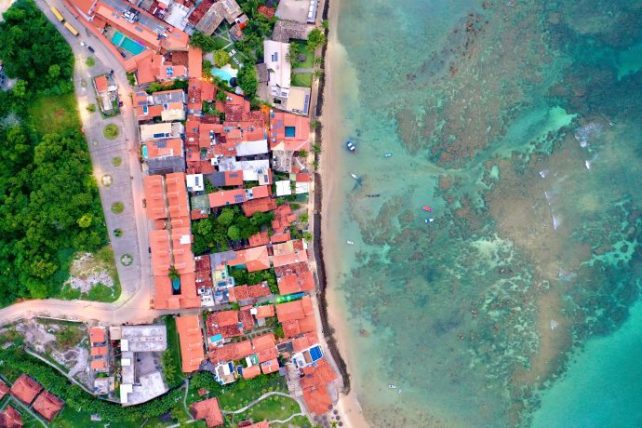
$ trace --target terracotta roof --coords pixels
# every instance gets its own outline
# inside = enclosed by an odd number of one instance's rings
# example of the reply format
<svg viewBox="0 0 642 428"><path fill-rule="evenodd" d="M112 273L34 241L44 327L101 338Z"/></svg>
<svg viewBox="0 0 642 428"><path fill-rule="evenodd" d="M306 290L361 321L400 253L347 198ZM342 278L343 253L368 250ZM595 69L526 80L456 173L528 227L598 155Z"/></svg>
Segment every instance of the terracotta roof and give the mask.
<svg viewBox="0 0 642 428"><path fill-rule="evenodd" d="M274 17L276 11L273 7L269 7L265 5L262 5L258 7L257 11L262 15L268 18L270 18Z"/></svg>
<svg viewBox="0 0 642 428"><path fill-rule="evenodd" d="M199 47L190 46L188 49L188 63L189 77L190 79L195 78L200 79L202 76L202 51Z"/></svg>
<svg viewBox="0 0 642 428"><path fill-rule="evenodd" d="M150 176L144 176L143 181L147 215L151 219L162 219L167 218L167 212L163 182L163 177L160 175L152 175Z"/></svg>
<svg viewBox="0 0 642 428"><path fill-rule="evenodd" d="M332 400L328 391L328 385L336 379L337 375L327 362L328 361L322 359L312 366L307 367L303 369L304 375L300 380L300 384L303 391L303 397L307 407L310 412L316 415L321 415L327 413L332 407Z"/></svg>
<svg viewBox="0 0 642 428"><path fill-rule="evenodd" d="M252 216L255 212L261 212L265 213L273 210L278 206L275 200L269 197L263 197L265 198L253 199L243 203L242 206L243 213L248 217Z"/></svg>
<svg viewBox="0 0 642 428"><path fill-rule="evenodd" d="M301 238L300 240L294 240L283 243L273 245L273 254L272 263L275 268L295 263L304 262L308 262L308 257L304 242Z"/></svg>
<svg viewBox="0 0 642 428"><path fill-rule="evenodd" d="M108 88L108 83L107 79L105 75L101 75L96 77L95 76L94 80L97 92L102 93L102 92L106 92Z"/></svg>
<svg viewBox="0 0 642 428"><path fill-rule="evenodd" d="M106 369L107 368L107 364L106 360L100 359L95 359L93 360L92 360L90 365L91 369L98 371L101 371Z"/></svg>
<svg viewBox="0 0 642 428"><path fill-rule="evenodd" d="M318 343L318 338L316 332L310 332L292 340L293 350L295 352L300 352Z"/></svg>
<svg viewBox="0 0 642 428"><path fill-rule="evenodd" d="M304 296L302 299L290 302L279 304L276 307L277 317L279 322L283 322L302 319L313 313L313 309L311 299L309 296Z"/></svg>
<svg viewBox="0 0 642 428"><path fill-rule="evenodd" d="M64 405L64 401L52 394L47 391L43 391L38 397L33 404L33 409L36 411L46 419L50 421L61 411Z"/></svg>
<svg viewBox="0 0 642 428"><path fill-rule="evenodd" d="M164 158L162 157L176 156L183 157L183 142L181 138L171 138L169 139L148 141L144 143L147 148L147 159Z"/></svg>
<svg viewBox="0 0 642 428"><path fill-rule="evenodd" d="M251 299L255 300L261 297L269 296L271 292L268 285L264 283L254 285L250 286L245 285L233 287L234 288L229 289L229 300L232 302L236 302Z"/></svg>
<svg viewBox="0 0 642 428"><path fill-rule="evenodd" d="M224 178L225 186L242 186L243 184L243 171L239 170L240 171L225 171L224 174Z"/></svg>
<svg viewBox="0 0 642 428"><path fill-rule="evenodd" d="M242 327L244 331L249 331L253 330L255 323L254 318L251 314L251 305L241 308L240 314L240 320Z"/></svg>
<svg viewBox="0 0 642 428"><path fill-rule="evenodd" d="M270 267L270 263L268 251L266 246L257 247L236 251L234 259L227 263L231 266L244 265L249 272L254 272L269 269Z"/></svg>
<svg viewBox="0 0 642 428"><path fill-rule="evenodd" d="M77 8L84 13L84 14L89 15L90 10L92 7L96 2L96 0L70 0L71 3Z"/></svg>
<svg viewBox="0 0 642 428"><path fill-rule="evenodd" d="M252 247L267 245L270 241L269 236L267 231L263 231L255 234L249 237L249 246Z"/></svg>
<svg viewBox="0 0 642 428"><path fill-rule="evenodd" d="M273 111L270 118L270 146L272 150L297 151L306 150L307 152L310 148L310 123L307 117L295 115L290 113L277 111ZM294 136L286 136L286 129L294 131Z"/></svg>
<svg viewBox="0 0 642 428"><path fill-rule="evenodd" d="M212 313L210 318L213 324L216 326L224 327L229 326L236 326L239 322L239 312L235 310L228 310L222 311Z"/></svg>
<svg viewBox="0 0 642 428"><path fill-rule="evenodd" d="M0 382L0 400L5 397L8 392L9 394L10 389L8 385L4 382L1 379Z"/></svg>
<svg viewBox="0 0 642 428"><path fill-rule="evenodd" d="M255 309L257 309L257 313L255 315L256 318L259 319L271 317L275 316L275 309L273 304L268 304L270 305L265 305L259 306Z"/></svg>
<svg viewBox="0 0 642 428"><path fill-rule="evenodd" d="M23 373L13 384L10 390L12 395L27 404L31 404L40 391L44 388L36 381L30 377Z"/></svg>
<svg viewBox="0 0 642 428"><path fill-rule="evenodd" d="M242 371L242 375L244 379L251 379L261 374L261 370L259 366L257 365L253 365L253 366L245 368Z"/></svg>
<svg viewBox="0 0 642 428"><path fill-rule="evenodd" d="M279 370L279 366L278 359L274 358L275 359L270 360L260 363L261 370L264 374L268 374L276 372Z"/></svg>
<svg viewBox="0 0 642 428"><path fill-rule="evenodd" d="M208 428L220 426L224 424L224 420L217 398L211 398L206 400L195 403L191 407L191 413L195 419L205 420Z"/></svg>
<svg viewBox="0 0 642 428"><path fill-rule="evenodd" d="M9 405L3 410L5 411L0 412L0 427L7 428L19 428L23 426L22 418L19 412L15 408Z"/></svg>
<svg viewBox="0 0 642 428"><path fill-rule="evenodd" d="M106 329L103 327L93 327L89 329L89 331L90 343L93 344L106 342Z"/></svg>
<svg viewBox="0 0 642 428"><path fill-rule="evenodd" d="M278 357L279 353L276 347L276 341L274 335L270 333L259 337L252 339L254 349L258 356L260 363L276 359Z"/></svg>
<svg viewBox="0 0 642 428"><path fill-rule="evenodd" d="M242 203L246 201L246 193L244 189L235 189L231 190L227 190L219 191L212 193L208 195L210 207L214 208L237 204Z"/></svg>
<svg viewBox="0 0 642 428"><path fill-rule="evenodd" d="M240 342L230 343L212 350L209 356L211 361L215 363L236 360L242 359L254 353L252 347L250 340L244 340Z"/></svg>
<svg viewBox="0 0 642 428"><path fill-rule="evenodd" d="M301 262L275 268L279 290L279 294L284 295L300 292L314 291L315 283L313 275L307 263Z"/></svg>
<svg viewBox="0 0 642 428"><path fill-rule="evenodd" d="M182 372L189 373L196 371L205 357L203 346L203 337L200 322L200 315L183 315L176 317L176 325L180 343L181 354Z"/></svg>
<svg viewBox="0 0 642 428"><path fill-rule="evenodd" d="M108 350L107 346L92 346L90 352L91 356L102 356L107 355L108 351Z"/></svg>

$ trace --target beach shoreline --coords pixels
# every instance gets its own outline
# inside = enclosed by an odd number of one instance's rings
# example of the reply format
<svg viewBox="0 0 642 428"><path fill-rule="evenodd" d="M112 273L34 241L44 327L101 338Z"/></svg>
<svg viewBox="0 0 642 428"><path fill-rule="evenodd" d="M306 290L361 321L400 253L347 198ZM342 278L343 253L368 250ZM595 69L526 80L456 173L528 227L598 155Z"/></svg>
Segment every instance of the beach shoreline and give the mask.
<svg viewBox="0 0 642 428"><path fill-rule="evenodd" d="M340 153L343 129L340 125L343 121L341 103L338 96L337 81L333 72L338 66L337 52L339 45L337 34L340 0L326 0L322 18L329 21L328 42L323 50L324 64L324 77L320 85L316 113L320 123L315 132L315 140L320 143L322 150L318 156L319 166L316 176L314 224L315 250L319 288L319 311L325 340L343 380L343 387L336 408L345 426L357 428L370 426L365 419L354 388L354 379L351 377L347 361L350 361L350 350L346 345L348 341L348 326L339 301L336 278L340 261L336 250L340 244L333 233L336 214L331 211L331 207L341 206L343 202L339 189L337 167L341 164Z"/></svg>

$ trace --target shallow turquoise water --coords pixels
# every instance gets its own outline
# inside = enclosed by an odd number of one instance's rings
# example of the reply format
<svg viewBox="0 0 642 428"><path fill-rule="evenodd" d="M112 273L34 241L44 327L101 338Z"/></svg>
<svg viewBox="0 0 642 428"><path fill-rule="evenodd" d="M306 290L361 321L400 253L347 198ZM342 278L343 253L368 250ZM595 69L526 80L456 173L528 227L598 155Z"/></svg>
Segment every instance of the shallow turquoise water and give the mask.
<svg viewBox="0 0 642 428"><path fill-rule="evenodd" d="M601 363L606 352L627 354L638 336L621 330L640 294L642 199L642 75L639 54L642 44L642 3L630 1L579 0L572 2L527 1L483 2L460 0L342 0L337 33L345 61L336 75L345 80L340 94L345 113L345 134L358 140L358 154L343 154L342 188L344 203L334 233L338 241L353 240L356 245L337 248L335 258L343 263L336 279L346 306L354 355L369 355L349 363L361 405L373 426L529 426L542 420L545 426L568 426L568 416L585 412L585 420L615 421L624 412L630 417L622 426L637 426L642 410L614 398L604 408L556 406L562 396L594 398L613 368ZM619 377L616 387L624 396L640 394L633 378ZM568 362L576 359L597 372L585 377ZM357 186L348 173L360 174L363 183ZM431 205L430 215L420 207ZM386 387L393 382L400 392Z"/></svg>

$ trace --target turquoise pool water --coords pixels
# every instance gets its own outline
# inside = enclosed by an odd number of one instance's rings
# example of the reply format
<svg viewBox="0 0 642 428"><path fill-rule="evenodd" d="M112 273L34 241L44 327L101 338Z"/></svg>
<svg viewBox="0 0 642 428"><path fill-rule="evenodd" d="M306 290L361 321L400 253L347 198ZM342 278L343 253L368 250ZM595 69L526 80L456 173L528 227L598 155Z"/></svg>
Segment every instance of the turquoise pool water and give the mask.
<svg viewBox="0 0 642 428"><path fill-rule="evenodd" d="M125 36L120 32L116 31L112 37L111 41L115 46L120 47L127 51L131 54L135 56L141 53L145 50L145 47L139 43Z"/></svg>
<svg viewBox="0 0 642 428"><path fill-rule="evenodd" d="M211 73L212 71L212 75L229 83L231 79L235 76L227 70L223 69L216 68L212 68Z"/></svg>

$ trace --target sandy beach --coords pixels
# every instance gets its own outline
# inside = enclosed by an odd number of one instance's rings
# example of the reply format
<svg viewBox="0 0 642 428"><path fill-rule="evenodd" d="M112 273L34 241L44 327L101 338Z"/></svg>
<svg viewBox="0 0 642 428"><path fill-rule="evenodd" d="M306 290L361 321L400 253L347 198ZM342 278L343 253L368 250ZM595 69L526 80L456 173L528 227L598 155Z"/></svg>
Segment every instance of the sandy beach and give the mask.
<svg viewBox="0 0 642 428"><path fill-rule="evenodd" d="M340 96L346 89L348 79L339 79L336 70L345 71L347 67L345 51L338 41L337 31L340 5L340 0L330 0L328 20L330 24L327 50L325 60L325 85L323 95L323 107L321 119L322 129L322 152L320 162L323 190L322 217L322 229L325 266L327 277L326 299L328 320L334 331L337 346L341 355L347 361L349 374L353 359L348 346L349 340L349 328L346 321L345 311L340 302L337 287L337 276L340 271L341 255L337 250L343 243L336 234L335 224L338 220L341 205L343 202L339 184L342 170L342 142L347 136ZM355 378L350 376L351 387L348 394L341 394L337 407L345 426L359 428L368 426L356 395Z"/></svg>

